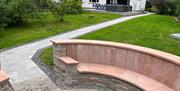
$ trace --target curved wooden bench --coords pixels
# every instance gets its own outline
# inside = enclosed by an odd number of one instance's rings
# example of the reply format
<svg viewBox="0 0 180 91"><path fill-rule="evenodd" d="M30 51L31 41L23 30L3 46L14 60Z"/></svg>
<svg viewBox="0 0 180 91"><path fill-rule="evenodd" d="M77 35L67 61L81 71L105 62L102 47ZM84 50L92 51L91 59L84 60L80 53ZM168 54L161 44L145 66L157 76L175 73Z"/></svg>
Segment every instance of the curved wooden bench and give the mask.
<svg viewBox="0 0 180 91"><path fill-rule="evenodd" d="M3 84L3 83L8 81L9 79L8 75L4 72L5 71L0 70L0 85Z"/></svg>
<svg viewBox="0 0 180 91"><path fill-rule="evenodd" d="M103 75L109 76L123 80L135 85L136 86L146 91L174 91L174 90L163 84L155 80L141 74L131 71L120 68L115 67L107 65L96 64L88 63L81 63L77 65L77 70L81 73L91 73Z"/></svg>
<svg viewBox="0 0 180 91"><path fill-rule="evenodd" d="M153 79L159 83L163 84L163 87L156 88L156 91L164 91L168 90L171 91L172 89L176 91L180 91L180 57L175 55L174 55L164 52L152 49L138 46L121 43L109 42L105 41L85 40L56 40L52 41L54 45L53 47L54 51L54 57L55 61L57 58L55 57L62 57L64 56L69 57L77 61L78 61L79 65L81 65L80 67L85 69L92 69L91 71L96 72L93 68L82 66L81 63L95 64L108 66L113 67L115 67L119 69L123 69L129 72L134 72L134 74L138 74L145 77L149 79ZM138 82L137 83L133 81L132 80L132 84L134 82L135 86ZM97 72L97 73L102 74L101 71ZM109 76L113 76L116 74L112 74ZM83 72L83 69L78 71ZM154 90L153 86L151 89ZM106 73L110 73L110 70L109 72ZM115 77L118 78L119 76ZM165 90L161 90L164 89L165 87ZM122 78L125 79L127 78ZM142 85L141 83L140 86ZM144 88L147 89L149 88Z"/></svg>
<svg viewBox="0 0 180 91"><path fill-rule="evenodd" d="M124 69L120 68L107 65L98 64L88 63L77 63L79 62L71 58L66 56L61 56L63 57L58 57L59 61L61 61L67 65L79 64L77 65L77 69L80 74L81 73L91 73L95 74L104 75L116 78L122 80L123 80L132 84L146 91L173 91L173 89L169 88L169 87L153 79L138 73Z"/></svg>
<svg viewBox="0 0 180 91"><path fill-rule="evenodd" d="M8 84L9 80L9 77L8 76L4 71L0 70L0 91L10 91L8 90L9 88L9 82Z"/></svg>

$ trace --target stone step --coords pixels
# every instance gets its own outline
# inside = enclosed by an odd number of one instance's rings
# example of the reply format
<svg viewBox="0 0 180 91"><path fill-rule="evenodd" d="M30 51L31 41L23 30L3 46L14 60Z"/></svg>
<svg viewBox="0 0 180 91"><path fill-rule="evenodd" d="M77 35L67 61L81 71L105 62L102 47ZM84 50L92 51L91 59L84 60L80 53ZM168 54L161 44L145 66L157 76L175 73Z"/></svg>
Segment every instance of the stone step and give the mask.
<svg viewBox="0 0 180 91"><path fill-rule="evenodd" d="M63 57L58 57L58 59L66 64L70 65L73 64L78 64L78 61L75 60L70 57L66 56L61 56Z"/></svg>
<svg viewBox="0 0 180 91"><path fill-rule="evenodd" d="M173 89L153 79L138 73L124 69L111 66L107 65L98 64L88 63L79 63L77 66L77 70L81 73L92 73L97 74L104 75L120 79L130 83L146 91L174 91Z"/></svg>

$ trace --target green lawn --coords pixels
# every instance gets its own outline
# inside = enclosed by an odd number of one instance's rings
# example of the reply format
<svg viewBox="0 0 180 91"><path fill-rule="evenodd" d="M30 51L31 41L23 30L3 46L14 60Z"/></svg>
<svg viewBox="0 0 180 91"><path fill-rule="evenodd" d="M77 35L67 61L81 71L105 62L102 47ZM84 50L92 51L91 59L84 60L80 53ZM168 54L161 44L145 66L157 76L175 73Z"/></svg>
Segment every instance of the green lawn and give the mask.
<svg viewBox="0 0 180 91"><path fill-rule="evenodd" d="M9 28L6 29L2 31L0 31L0 49L7 48L22 44L33 41L35 40L44 38L55 35L72 30L84 27L94 24L95 24L120 17L120 15L116 14L91 12L84 12L83 14L75 15L76 14L72 15L65 16L65 21L63 22L57 22L55 18L49 13L47 13L46 17L40 20L34 19L29 19L28 18L29 22L25 24L20 26L16 26Z"/></svg>
<svg viewBox="0 0 180 91"><path fill-rule="evenodd" d="M141 17L118 24L92 33L88 34L79 38L84 39L88 39L99 40L112 41L126 43L138 45L155 49L167 52L180 56L180 40L171 39L169 36L171 33L180 33L180 23L176 22L174 18L174 17L169 16L157 15L151 15L149 16Z"/></svg>
<svg viewBox="0 0 180 91"><path fill-rule="evenodd" d="M53 61L53 52L52 48L46 48L46 50L45 48L40 56L41 61L45 64L49 65L53 65L54 64Z"/></svg>

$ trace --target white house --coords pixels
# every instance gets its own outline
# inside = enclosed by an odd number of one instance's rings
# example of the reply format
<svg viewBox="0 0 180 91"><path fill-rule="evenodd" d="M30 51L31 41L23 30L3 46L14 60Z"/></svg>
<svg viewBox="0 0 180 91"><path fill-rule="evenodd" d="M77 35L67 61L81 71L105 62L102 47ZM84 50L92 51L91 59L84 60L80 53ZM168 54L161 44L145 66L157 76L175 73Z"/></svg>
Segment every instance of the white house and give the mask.
<svg viewBox="0 0 180 91"><path fill-rule="evenodd" d="M83 7L88 8L92 8L93 7L93 3L106 4L113 4L111 3L122 5L128 5L132 6L132 10L135 11L144 11L145 10L146 0L82 0L83 2Z"/></svg>

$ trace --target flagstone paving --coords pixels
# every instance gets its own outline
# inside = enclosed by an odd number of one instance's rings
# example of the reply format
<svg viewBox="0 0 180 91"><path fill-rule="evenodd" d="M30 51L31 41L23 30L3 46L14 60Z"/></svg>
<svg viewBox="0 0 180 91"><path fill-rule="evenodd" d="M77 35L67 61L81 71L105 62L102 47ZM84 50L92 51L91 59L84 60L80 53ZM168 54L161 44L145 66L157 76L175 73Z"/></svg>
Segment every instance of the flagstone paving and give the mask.
<svg viewBox="0 0 180 91"><path fill-rule="evenodd" d="M3 70L7 72L10 77L10 82L12 85L15 91L61 91L61 89L57 87L55 83L52 81L51 80L31 59L37 50L51 45L51 44L50 40L57 39L66 39L75 38L81 35L87 34L87 33L95 31L118 23L132 19L138 17L149 15L150 13L146 14L124 17L116 19L102 23L79 29L69 32L52 37L42 40L36 42L21 46L11 49L1 52L0 55L1 66ZM75 91L79 91L79 89L74 89ZM94 90L90 90L90 89L86 91L96 91ZM73 91L73 88L72 90L69 91ZM84 88L83 91L85 91Z"/></svg>

